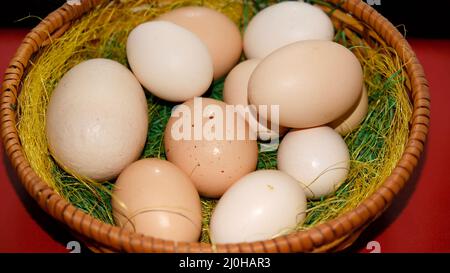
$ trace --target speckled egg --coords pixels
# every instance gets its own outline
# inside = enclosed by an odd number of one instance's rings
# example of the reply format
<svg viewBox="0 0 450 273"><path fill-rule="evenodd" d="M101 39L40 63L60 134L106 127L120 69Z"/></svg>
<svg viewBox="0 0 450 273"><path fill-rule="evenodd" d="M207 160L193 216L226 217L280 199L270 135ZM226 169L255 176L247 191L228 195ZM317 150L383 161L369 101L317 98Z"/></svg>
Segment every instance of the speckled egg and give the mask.
<svg viewBox="0 0 450 273"><path fill-rule="evenodd" d="M257 137L251 138L247 122L235 112L229 116L225 115L226 103L208 98L196 98L179 105L170 118L165 131L164 138L165 151L168 160L176 165L189 176L202 196L214 198L220 197L233 183L246 174L256 169L258 154ZM232 120L236 122L231 126L225 125Z"/></svg>
<svg viewBox="0 0 450 273"><path fill-rule="evenodd" d="M69 172L78 176L99 181L105 181L116 177L125 167L133 162L140 156L147 138L148 123L147 106L144 91L136 78L126 67L114 61L106 59L93 59L83 62L70 69L58 83L51 96L46 114L46 133L49 150L60 166Z"/></svg>

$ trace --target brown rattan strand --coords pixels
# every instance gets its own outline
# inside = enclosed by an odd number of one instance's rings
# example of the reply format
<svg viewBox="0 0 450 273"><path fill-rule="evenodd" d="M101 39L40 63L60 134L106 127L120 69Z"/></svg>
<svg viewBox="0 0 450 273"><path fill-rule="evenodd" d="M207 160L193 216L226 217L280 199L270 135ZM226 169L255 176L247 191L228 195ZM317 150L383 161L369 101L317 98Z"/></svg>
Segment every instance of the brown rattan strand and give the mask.
<svg viewBox="0 0 450 273"><path fill-rule="evenodd" d="M343 12L333 13L333 19L341 22L347 28L360 34L368 43L375 42L386 44L394 48L405 64L408 77L410 81L407 85L410 91L413 105L412 125L404 154L389 177L384 182L377 191L361 203L357 208L334 219L307 230L261 242L219 245L214 246L202 243L176 243L125 231L95 219L70 204L46 185L32 169L23 152L16 127L16 112L15 108L21 80L33 54L56 38L63 34L70 26L72 22L101 2L100 0L84 0L80 6L71 6L66 4L46 17L41 23L27 34L8 67L6 71L2 89L0 110L1 114L1 134L5 150L22 183L28 192L46 212L69 227L71 231L89 245L93 250L101 252L119 251L138 252L312 252L340 250L350 245L366 227L387 208L409 178L418 161L423 150L428 131L430 111L430 99L427 81L422 68L414 53L407 42L391 23L372 8L359 0L328 0L334 4L341 4L340 8Z"/></svg>

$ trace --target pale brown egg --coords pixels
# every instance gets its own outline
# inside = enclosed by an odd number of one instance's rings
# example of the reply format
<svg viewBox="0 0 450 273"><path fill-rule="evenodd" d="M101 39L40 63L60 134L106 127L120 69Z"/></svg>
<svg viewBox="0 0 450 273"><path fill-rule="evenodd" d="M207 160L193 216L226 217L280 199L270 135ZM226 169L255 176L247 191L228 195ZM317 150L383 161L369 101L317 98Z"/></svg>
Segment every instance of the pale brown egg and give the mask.
<svg viewBox="0 0 450 273"><path fill-rule="evenodd" d="M214 79L220 78L230 71L234 65L238 62L242 51L242 40L240 32L237 26L225 15L212 9L204 7L196 7L192 6L179 8L162 15L157 19L162 20L169 21L187 29L197 35L205 44L208 48L213 61L214 73Z"/></svg>
<svg viewBox="0 0 450 273"><path fill-rule="evenodd" d="M256 68L250 79L249 86L249 102L257 106L262 105L279 105L279 124L286 127L295 128L305 128L323 125L333 121L341 116L356 103L360 96L363 82L362 67L355 55L348 49L341 45L330 41L311 40L298 42L288 45L277 50L264 59ZM268 116L264 117L270 120Z"/></svg>
<svg viewBox="0 0 450 273"><path fill-rule="evenodd" d="M342 116L338 119L334 121L329 126L333 128L342 135L345 135L349 133L354 130L362 123L366 116L368 111L368 97L367 90L365 86L363 86L362 95L361 93L360 98L357 103Z"/></svg>
<svg viewBox="0 0 450 273"><path fill-rule="evenodd" d="M193 242L198 241L201 231L201 205L198 193L187 175L173 164L167 161L158 159L143 159L130 165L121 173L116 182L113 190L112 207L116 224L128 230L162 239L178 241Z"/></svg>
<svg viewBox="0 0 450 273"><path fill-rule="evenodd" d="M170 118L165 131L164 142L167 159L176 165L189 176L202 196L214 198L220 197L228 188L240 178L256 169L258 154L258 148L255 136L250 136L248 125L243 118L235 112L228 116L226 114L226 103L208 98L194 98L177 107ZM234 120L234 126L226 126L230 120Z"/></svg>
<svg viewBox="0 0 450 273"><path fill-rule="evenodd" d="M260 59L251 59L242 62L235 66L230 72L227 76L224 83L223 98L224 102L228 104L237 105L248 105L248 83L251 75L257 66L261 61Z"/></svg>
<svg viewBox="0 0 450 273"><path fill-rule="evenodd" d="M237 105L248 106L248 85L250 77L257 66L261 61L260 59L251 59L242 62L233 68L227 76L224 83L223 96L224 102L231 105ZM256 112L249 108L249 112L245 113L245 119L249 122L251 129L256 131L260 140L266 141L272 139L278 138L288 132L288 128L282 126L276 125L279 128L271 128L271 121L265 121L261 123Z"/></svg>

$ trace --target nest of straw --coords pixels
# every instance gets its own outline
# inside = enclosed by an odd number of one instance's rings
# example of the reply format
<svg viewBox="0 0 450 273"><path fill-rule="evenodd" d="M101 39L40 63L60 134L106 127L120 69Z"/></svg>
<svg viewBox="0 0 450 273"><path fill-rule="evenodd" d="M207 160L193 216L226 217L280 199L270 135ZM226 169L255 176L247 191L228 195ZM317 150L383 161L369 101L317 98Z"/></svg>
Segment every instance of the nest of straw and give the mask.
<svg viewBox="0 0 450 273"><path fill-rule="evenodd" d="M113 181L100 184L84 180L66 172L59 167L49 153L45 133L45 115L49 98L60 78L74 65L91 58L107 58L115 60L127 66L125 45L128 33L139 24L180 6L201 5L215 9L229 16L243 30L252 16L265 7L277 1L269 0L240 1L236 0L199 0L157 1L141 0L135 1L106 1L78 20L60 37L41 50L32 60L22 84L22 91L18 100L18 132L26 156L35 172L64 198L87 213L107 223L114 224L110 200ZM309 202L306 220L296 228L302 230L334 218L354 208L377 189L380 184L388 177L402 155L409 132L410 120L412 109L405 85L406 77L403 64L393 49L387 47L382 43L373 43L369 44L358 35L337 22L335 40L350 49L358 58L363 66L365 83L369 97L369 109L367 117L358 129L344 137L349 148L351 159L351 166L348 178L332 196ZM142 158L152 157L165 158L163 143L163 132L174 105L160 100L147 93L149 122L148 136ZM202 199L203 223L202 242L209 242L209 219L217 200ZM275 169L277 165L275 151L259 153L258 169ZM222 99L223 79L214 82L206 96ZM331 15L339 8L317 0L309 0L319 5Z"/></svg>

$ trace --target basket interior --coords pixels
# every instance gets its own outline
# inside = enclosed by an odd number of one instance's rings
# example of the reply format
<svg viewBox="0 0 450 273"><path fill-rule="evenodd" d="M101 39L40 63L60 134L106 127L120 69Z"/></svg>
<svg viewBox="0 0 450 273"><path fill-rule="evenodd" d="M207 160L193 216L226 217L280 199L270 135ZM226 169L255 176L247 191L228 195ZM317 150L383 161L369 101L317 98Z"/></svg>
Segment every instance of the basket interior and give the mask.
<svg viewBox="0 0 450 273"><path fill-rule="evenodd" d="M45 113L49 98L58 81L70 68L84 60L99 57L113 59L127 66L125 43L128 33L137 25L175 8L188 5L205 5L226 14L243 30L253 15L276 0L244 1L227 0L213 1L178 0L174 1L105 1L72 24L60 37L54 39L31 58L32 65L26 70L17 104L18 131L23 150L34 171L52 188L68 201L85 212L106 223L113 224L110 200L114 181L101 184L94 183L80 179L58 167L48 151L45 133ZM403 154L410 131L410 119L412 115L412 107L408 92L409 80L405 69L405 65L395 51L391 48L369 27L343 11L338 5L312 0L329 14L336 28L335 40L350 49L359 58L364 70L364 79L369 95L369 112L361 127L344 137L349 147L351 158L351 167L349 177L332 196L308 202L307 218L303 224L298 226L296 230L304 230L321 223L326 222L354 209L377 189L391 173ZM147 92L149 119L149 134L142 158L153 157L165 158L163 143L163 132L171 110L174 105L157 99ZM209 243L208 224L216 200L202 198L203 222L202 242ZM276 152L259 152L258 169L276 169ZM206 95L218 99L222 97L223 79L215 81Z"/></svg>

